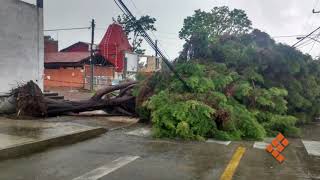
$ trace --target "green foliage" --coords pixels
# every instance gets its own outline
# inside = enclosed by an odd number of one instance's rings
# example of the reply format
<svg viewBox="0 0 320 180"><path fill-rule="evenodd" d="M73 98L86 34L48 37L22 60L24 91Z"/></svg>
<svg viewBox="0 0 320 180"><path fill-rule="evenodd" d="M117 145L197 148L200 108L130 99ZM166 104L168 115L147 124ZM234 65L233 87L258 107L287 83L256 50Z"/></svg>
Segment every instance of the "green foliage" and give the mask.
<svg viewBox="0 0 320 180"><path fill-rule="evenodd" d="M215 7L209 12L201 11L200 9L195 11L194 15L187 17L184 21L184 25L182 29L179 34L181 39L190 39L191 36L195 34L202 34L206 33L210 37L215 37L220 35L229 34L241 34L247 32L251 29L251 21L247 17L246 13L242 10L238 9L230 10L226 5L221 7Z"/></svg>
<svg viewBox="0 0 320 180"><path fill-rule="evenodd" d="M162 91L151 98L147 105L151 112L152 119L154 136L157 137L164 137L171 138L178 137L184 139L202 139L207 136L214 126L212 119L212 117L215 112L216 111L212 108L199 101L191 100L186 101L178 100L174 94L171 94L167 91Z"/></svg>
<svg viewBox="0 0 320 180"><path fill-rule="evenodd" d="M226 140L231 139L237 140L244 139L262 139L266 136L273 136L280 132L287 136L299 136L300 132L295 124L308 122L315 117L320 116L320 66L320 61L314 60L310 56L303 53L286 45L276 43L268 34L256 29L250 32L251 24L244 11L235 9L231 11L226 7L216 7L210 12L197 10L194 15L185 19L183 27L179 37L186 40L183 50L175 65L177 70L192 90L185 89L181 82L174 78L167 77L169 73L156 74L154 80L155 95L146 102L146 107L150 112L155 136L160 137L191 139L200 139L212 137ZM159 78L165 74L166 78Z"/></svg>
<svg viewBox="0 0 320 180"><path fill-rule="evenodd" d="M215 7L209 12L201 11L200 9L195 11L194 15L187 17L184 21L183 27L179 33L179 37L187 42L184 46L181 56L185 58L193 58L200 57L205 58L210 57L213 53L210 48L210 44L216 41L218 36L227 35L239 35L244 34L251 29L251 22L248 18L246 14L243 10L237 9L230 10L227 6L223 6L219 7ZM233 53L229 55L235 55Z"/></svg>
<svg viewBox="0 0 320 180"><path fill-rule="evenodd" d="M188 76L185 80L186 82L191 88L193 92L200 93L206 92L212 90L214 90L215 87L213 81L208 78L205 77L205 72L203 71L204 67L203 65L197 64L191 63L193 64L185 63L187 64L183 64L177 65L177 71L179 71L182 76ZM181 91L185 91L183 84L176 80L178 82L175 82L173 88Z"/></svg>
<svg viewBox="0 0 320 180"><path fill-rule="evenodd" d="M283 44L277 44L268 34L256 29L250 33L239 35L226 35L215 37L214 41L207 39L200 39L194 42L186 40L185 47L191 47L195 48L201 44L207 44L207 49L205 54L191 53L191 57L197 59L197 62L204 62L207 64L214 64L216 63L225 64L226 68L234 70L240 76L242 80L247 81L248 84L234 84L236 98L243 103L250 103L250 107L260 108L264 110L273 111L280 114L288 114L298 117L298 122L301 123L309 122L320 115L319 107L320 93L320 60L312 60L311 56L304 54L295 49ZM223 74L222 77L217 77L214 83L217 90L223 89L230 79ZM178 62L186 62L187 58L186 54L190 54L190 49L184 49ZM250 85L254 90L248 89ZM279 89L271 89L276 86ZM245 98L241 96L243 94Z"/></svg>
<svg viewBox="0 0 320 180"><path fill-rule="evenodd" d="M133 51L139 54L144 54L145 50L140 48L143 41L143 35L141 34L142 30L141 28L142 26L144 30L149 31L156 31L156 29L154 25L156 21L156 19L151 17L148 15L142 16L138 19L134 19L127 17L129 16L124 15L120 16L120 14L117 18L117 22L122 25L123 25L125 32L127 35L127 36L131 35L133 36L129 39L133 40L131 44L133 48Z"/></svg>
<svg viewBox="0 0 320 180"><path fill-rule="evenodd" d="M272 135L276 132L281 132L287 135L299 135L295 126L296 120L294 117L286 115L287 107L287 102L285 98L288 94L286 90L279 88L272 88L266 89L255 85L242 76L228 69L222 64L216 64L214 63L203 65L193 62L189 63L176 64L177 71L182 75L189 85L193 88L191 92L186 90L179 80L172 78L166 78L164 83L156 83L154 89L160 90L145 103L145 107L150 111L153 125L153 132L155 137L177 138L199 140L211 137L225 140L256 139L262 140L267 134ZM157 79L162 76L157 74L153 77Z"/></svg>
<svg viewBox="0 0 320 180"><path fill-rule="evenodd" d="M297 118L293 116L276 115L271 113L260 112L257 114L257 118L268 132L267 132L270 136L274 136L277 135L278 132L280 132L289 136L296 136L300 135L300 131L295 125L297 121Z"/></svg>
<svg viewBox="0 0 320 180"><path fill-rule="evenodd" d="M245 138L251 139L255 139L262 140L266 135L265 129L264 129L262 125L260 125L252 114L245 109L244 108L240 108L240 109L236 107L235 110L237 114L236 120L236 125L241 132L241 136Z"/></svg>

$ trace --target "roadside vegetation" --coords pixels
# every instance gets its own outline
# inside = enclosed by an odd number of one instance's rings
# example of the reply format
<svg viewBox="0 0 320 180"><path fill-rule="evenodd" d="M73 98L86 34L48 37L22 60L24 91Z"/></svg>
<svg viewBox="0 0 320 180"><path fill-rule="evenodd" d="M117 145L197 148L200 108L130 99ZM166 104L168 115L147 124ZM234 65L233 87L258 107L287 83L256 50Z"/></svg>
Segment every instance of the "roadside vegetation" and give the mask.
<svg viewBox="0 0 320 180"><path fill-rule="evenodd" d="M250 21L244 11L238 9L230 10L227 6L213 8L209 13L197 9L194 15L186 18L179 37L186 41L180 56L175 62L175 67L187 82L191 89L185 88L181 82L176 79L167 71L157 73L141 82L140 87L136 90L137 102L137 109L142 119L151 119L153 126L154 137L176 138L200 140L211 137L225 140L262 139L267 136L273 136L280 132L288 136L299 136L300 132L297 124L307 123L320 114L320 65L319 61L287 45L276 43L268 34L257 29L252 29Z"/></svg>

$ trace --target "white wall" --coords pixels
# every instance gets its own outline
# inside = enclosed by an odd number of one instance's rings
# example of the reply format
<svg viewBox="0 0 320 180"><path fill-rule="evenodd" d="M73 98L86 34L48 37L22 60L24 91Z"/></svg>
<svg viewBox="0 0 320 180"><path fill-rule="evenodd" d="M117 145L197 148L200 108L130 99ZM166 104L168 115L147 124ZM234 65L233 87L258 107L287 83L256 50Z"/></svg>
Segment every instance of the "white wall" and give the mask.
<svg viewBox="0 0 320 180"><path fill-rule="evenodd" d="M42 89L43 87L44 52L43 33L43 9L39 9L35 6L18 0L1 0L0 3L0 95L8 92L13 88L17 86L17 84L26 82L32 80L38 84Z"/></svg>
<svg viewBox="0 0 320 180"><path fill-rule="evenodd" d="M125 53L126 63L126 71L129 72L137 72L138 70L138 62L139 58L137 54L131 53Z"/></svg>

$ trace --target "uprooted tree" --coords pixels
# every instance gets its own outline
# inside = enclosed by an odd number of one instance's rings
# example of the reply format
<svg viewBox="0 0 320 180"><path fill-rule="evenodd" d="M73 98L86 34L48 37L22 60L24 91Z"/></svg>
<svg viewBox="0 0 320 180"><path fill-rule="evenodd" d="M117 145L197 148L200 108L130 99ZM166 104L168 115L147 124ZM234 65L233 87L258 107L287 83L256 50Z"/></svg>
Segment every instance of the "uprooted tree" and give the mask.
<svg viewBox="0 0 320 180"><path fill-rule="evenodd" d="M63 115L69 113L77 113L87 111L99 110L103 110L111 114L117 114L133 116L135 115L135 98L132 94L133 89L137 82L127 82L114 86L109 86L105 88L98 90L90 99L81 101L55 100L45 97L40 88L32 81L31 81L13 90L10 97L11 99L11 104L14 109L17 116L48 117ZM117 91L117 93L113 92Z"/></svg>

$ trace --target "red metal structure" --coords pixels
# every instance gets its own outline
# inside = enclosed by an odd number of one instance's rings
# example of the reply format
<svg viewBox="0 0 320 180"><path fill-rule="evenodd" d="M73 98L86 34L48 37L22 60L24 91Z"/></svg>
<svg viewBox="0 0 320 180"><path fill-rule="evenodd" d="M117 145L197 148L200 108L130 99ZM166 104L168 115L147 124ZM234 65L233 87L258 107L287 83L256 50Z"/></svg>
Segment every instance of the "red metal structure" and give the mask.
<svg viewBox="0 0 320 180"><path fill-rule="evenodd" d="M129 43L128 38L123 29L122 26L116 23L112 23L109 27L100 44L99 45L99 53L107 60L114 65L115 69L115 71L120 72L122 72L124 68L124 64L125 52L132 52L132 48L130 44Z"/></svg>

